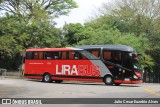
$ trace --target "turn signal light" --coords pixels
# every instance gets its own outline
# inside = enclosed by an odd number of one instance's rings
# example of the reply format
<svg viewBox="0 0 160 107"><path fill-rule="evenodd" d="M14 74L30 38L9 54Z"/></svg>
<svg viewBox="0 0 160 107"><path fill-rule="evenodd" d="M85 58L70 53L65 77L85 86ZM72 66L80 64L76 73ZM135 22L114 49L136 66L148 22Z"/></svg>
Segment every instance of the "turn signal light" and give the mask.
<svg viewBox="0 0 160 107"><path fill-rule="evenodd" d="M136 71L135 74L137 77L141 78L142 76L140 72Z"/></svg>

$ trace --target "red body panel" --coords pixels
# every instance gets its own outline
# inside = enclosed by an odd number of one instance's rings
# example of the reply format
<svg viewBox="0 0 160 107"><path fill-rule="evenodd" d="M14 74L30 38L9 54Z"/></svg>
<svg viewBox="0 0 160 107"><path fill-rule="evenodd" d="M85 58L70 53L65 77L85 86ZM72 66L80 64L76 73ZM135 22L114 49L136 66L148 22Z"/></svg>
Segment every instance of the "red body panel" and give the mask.
<svg viewBox="0 0 160 107"><path fill-rule="evenodd" d="M94 77L100 77L100 70L99 66L92 64L93 63L89 60L26 60L25 65L25 73L23 74L32 74L36 76L26 76L29 78L42 79L42 75L47 72L48 73L51 75L53 80L78 80L87 81L85 80L94 81L102 81L101 79L97 78L94 79ZM85 79L79 78L75 78L78 77L82 77L80 76L85 77L93 77L93 79L89 79L83 78ZM68 78L68 76L72 77L73 78ZM66 76L62 78L61 76Z"/></svg>
<svg viewBox="0 0 160 107"><path fill-rule="evenodd" d="M47 72L51 74L53 80L73 80L93 82L103 82L103 77L100 77L100 69L99 66L92 64L93 63L89 60L26 60L25 65L25 70L24 74L32 74L35 76L26 76L24 77L35 79L42 79L43 74ZM142 83L142 80L114 80L114 83L132 84L137 84ZM63 65L68 65L70 66L70 70L69 70L65 71L63 67L65 66ZM78 74L75 73L75 68L73 68L73 65L75 65L77 70ZM82 76L83 77L92 77L92 79L90 78L78 78ZM57 72L60 73L62 74L57 74ZM95 77L99 77L100 78L93 78ZM71 71L73 71L72 75L71 72ZM69 72L70 71L70 74Z"/></svg>
<svg viewBox="0 0 160 107"><path fill-rule="evenodd" d="M115 83L119 83L128 84L137 84L142 83L142 80L114 80Z"/></svg>

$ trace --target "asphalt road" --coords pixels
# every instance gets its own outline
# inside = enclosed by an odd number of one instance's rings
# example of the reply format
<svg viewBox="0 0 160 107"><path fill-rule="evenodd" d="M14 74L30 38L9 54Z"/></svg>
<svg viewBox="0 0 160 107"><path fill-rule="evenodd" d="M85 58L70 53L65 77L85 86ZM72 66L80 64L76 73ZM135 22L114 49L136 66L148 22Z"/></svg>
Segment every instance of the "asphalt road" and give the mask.
<svg viewBox="0 0 160 107"><path fill-rule="evenodd" d="M160 84L149 84L145 83L141 84L133 84L117 86L107 86L103 84L105 83L90 83L82 82L66 81L62 83L58 84L59 83L44 83L40 81L27 79L13 79L5 78L1 79L0 77L0 98L160 98ZM116 107L123 106L130 107L135 106L139 107L143 106L148 107L152 106L153 107L159 107L160 105L158 104L142 104L144 105L138 104L124 104L126 105L120 104L112 104L108 106ZM105 107L109 104L103 105L105 104L98 104L100 105L95 104L91 104L87 105L83 104L75 104L77 105L71 104L72 105L68 104L69 105L65 105L65 107L69 107L73 106L80 107L84 107L88 106L95 107L99 106L100 107ZM42 107L46 105L44 105L18 105L24 107ZM4 105L0 105L0 107L16 107L17 105ZM57 105L53 105L56 106L64 107L64 105ZM52 107L54 106L52 105L47 105L47 107Z"/></svg>

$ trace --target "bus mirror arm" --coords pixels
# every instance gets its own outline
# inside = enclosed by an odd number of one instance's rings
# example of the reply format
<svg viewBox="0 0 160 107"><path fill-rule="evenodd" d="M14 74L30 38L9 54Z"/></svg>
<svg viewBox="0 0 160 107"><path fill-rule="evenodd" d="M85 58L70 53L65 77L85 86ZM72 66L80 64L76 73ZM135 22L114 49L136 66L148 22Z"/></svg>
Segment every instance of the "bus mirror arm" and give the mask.
<svg viewBox="0 0 160 107"><path fill-rule="evenodd" d="M102 61L110 65L121 68L122 69L126 70L131 72L132 70L129 69L122 66L123 65L113 63L109 61L104 60Z"/></svg>

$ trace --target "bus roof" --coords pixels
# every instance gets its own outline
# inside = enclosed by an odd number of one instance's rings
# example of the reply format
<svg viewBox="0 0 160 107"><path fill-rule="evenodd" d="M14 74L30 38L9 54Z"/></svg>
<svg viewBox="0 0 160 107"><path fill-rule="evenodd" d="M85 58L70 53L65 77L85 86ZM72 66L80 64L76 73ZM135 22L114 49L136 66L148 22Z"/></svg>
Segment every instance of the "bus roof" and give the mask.
<svg viewBox="0 0 160 107"><path fill-rule="evenodd" d="M29 48L31 49L27 49L26 52L28 52L31 51L29 52L34 51L65 51L78 50L82 50L84 49L74 48Z"/></svg>
<svg viewBox="0 0 160 107"><path fill-rule="evenodd" d="M99 49L100 48L108 50L115 50L120 51L131 52L137 54L137 53L132 47L124 45L117 45L110 44L106 45L89 45L77 46L74 48L70 47L64 48L65 47L61 48L31 48L26 50L27 52L32 51L67 51L76 50L91 49Z"/></svg>
<svg viewBox="0 0 160 107"><path fill-rule="evenodd" d="M115 50L120 51L131 52L137 54L137 53L132 47L124 45L119 45L109 44L107 45L88 45L80 46L76 46L76 48L87 49L99 49L100 48L108 50Z"/></svg>

